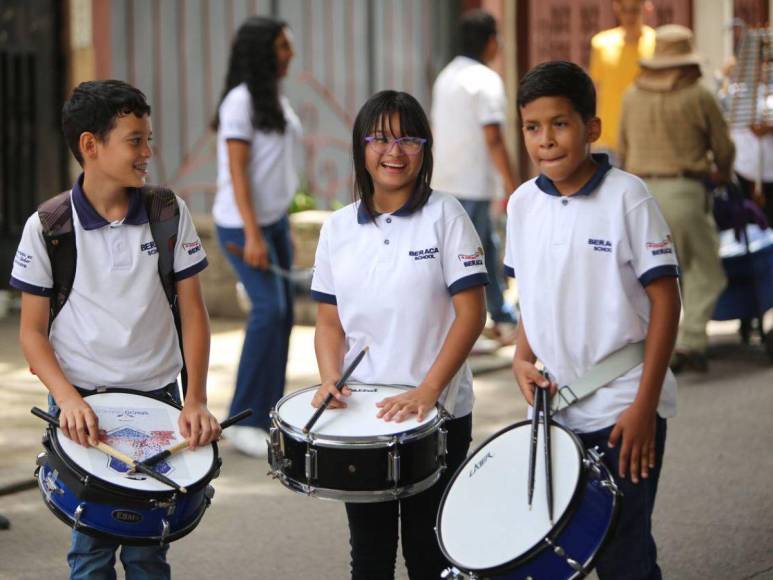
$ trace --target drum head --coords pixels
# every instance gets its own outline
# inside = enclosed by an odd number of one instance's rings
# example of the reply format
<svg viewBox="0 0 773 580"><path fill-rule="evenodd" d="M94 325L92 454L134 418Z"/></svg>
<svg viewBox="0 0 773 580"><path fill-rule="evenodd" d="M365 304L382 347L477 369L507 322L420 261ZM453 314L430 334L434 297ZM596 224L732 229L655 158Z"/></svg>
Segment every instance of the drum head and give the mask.
<svg viewBox="0 0 773 580"><path fill-rule="evenodd" d="M531 425L527 422L518 424L496 435L480 447L461 467L448 487L439 512L438 533L443 551L454 564L467 571L480 571L499 567L509 563L524 555L540 543L553 527L548 518L544 466L544 440L540 431L538 443L532 510L528 506L527 483ZM581 449L574 436L562 428L554 425L551 429L554 522L558 522L568 508L578 486L581 470Z"/></svg>
<svg viewBox="0 0 773 580"><path fill-rule="evenodd" d="M376 417L379 409L375 404L387 397L403 394L409 387L368 384L352 384L348 385L353 394L346 399L347 409L328 409L320 417L312 429L314 436L343 440L367 437L388 436L415 430L436 420L438 413L436 407L429 411L421 422L415 415L399 423L392 421L388 422ZM300 432L316 410L310 405L318 386L300 390L287 396L277 404L277 413L280 421Z"/></svg>
<svg viewBox="0 0 773 580"><path fill-rule="evenodd" d="M142 460L183 440L177 425L180 411L170 404L145 396L123 393L112 392L90 395L84 398L98 416L101 441L137 460ZM95 448L86 448L65 437L58 428L55 434L60 448L68 458L87 473L116 486L143 491L169 491L169 487L142 474L127 475L127 466ZM154 466L157 471L169 477L182 486L191 486L204 478L212 469L215 458L213 444L192 451L184 450Z"/></svg>

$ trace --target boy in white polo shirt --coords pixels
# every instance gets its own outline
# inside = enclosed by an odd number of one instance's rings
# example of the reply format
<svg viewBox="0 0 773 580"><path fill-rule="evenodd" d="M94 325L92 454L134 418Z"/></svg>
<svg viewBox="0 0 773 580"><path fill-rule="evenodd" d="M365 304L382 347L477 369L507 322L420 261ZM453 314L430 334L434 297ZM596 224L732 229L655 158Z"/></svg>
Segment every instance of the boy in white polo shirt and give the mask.
<svg viewBox="0 0 773 580"><path fill-rule="evenodd" d="M632 343L644 341L643 363L553 416L558 422L577 432L586 447L600 445L623 493L618 524L596 563L600 579L660 579L651 527L651 518L664 448L667 418L676 414L676 382L667 365L674 346L680 310L677 263L669 231L657 205L640 179L610 166L606 155L590 155L590 145L600 136L601 122L595 115L595 91L590 77L573 62L545 62L528 72L519 85L518 100L526 149L542 174L520 186L509 201L505 266L507 273L518 280L522 315L512 369L524 396L532 404L535 387L548 388L555 394L556 386L571 384L610 354ZM548 383L533 364L539 357L554 382Z"/></svg>
<svg viewBox="0 0 773 580"><path fill-rule="evenodd" d="M69 194L76 251L75 275L68 298L49 325L49 316L56 286L39 213L32 214L25 226L12 270L11 285L22 291L20 342L30 366L50 392L51 410L59 412L59 422L64 435L85 446L97 444L99 429L97 417L82 395L112 388L130 389L159 398L170 397L179 401L176 381L183 365L172 313L159 273L158 257L143 196L151 147L150 108L141 92L126 83L111 80L80 83L63 107L62 127L67 144L84 170ZM209 322L197 275L208 263L185 203L178 197L179 219L173 258L175 288L181 321L182 342L188 375L187 392L178 425L192 448L218 439L221 428L206 406L206 380L209 350ZM113 577L117 542L73 531L68 561L72 578ZM120 556L128 578L170 578L170 570L165 558L168 546L123 546Z"/></svg>

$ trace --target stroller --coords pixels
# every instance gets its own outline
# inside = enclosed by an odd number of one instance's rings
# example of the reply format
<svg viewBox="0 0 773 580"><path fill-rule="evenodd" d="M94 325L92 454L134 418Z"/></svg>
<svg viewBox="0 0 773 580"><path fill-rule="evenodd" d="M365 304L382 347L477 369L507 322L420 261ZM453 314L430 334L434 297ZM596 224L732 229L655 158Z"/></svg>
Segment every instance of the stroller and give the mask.
<svg viewBox="0 0 773 580"><path fill-rule="evenodd" d="M755 330L759 332L760 339L769 358L773 362L773 331L765 331L763 321L765 313L773 307L773 232L760 209L745 197L736 182L714 190L714 216L720 233L720 256L727 278L727 285L718 299L712 318L719 321L741 319L740 333L743 342L748 344Z"/></svg>

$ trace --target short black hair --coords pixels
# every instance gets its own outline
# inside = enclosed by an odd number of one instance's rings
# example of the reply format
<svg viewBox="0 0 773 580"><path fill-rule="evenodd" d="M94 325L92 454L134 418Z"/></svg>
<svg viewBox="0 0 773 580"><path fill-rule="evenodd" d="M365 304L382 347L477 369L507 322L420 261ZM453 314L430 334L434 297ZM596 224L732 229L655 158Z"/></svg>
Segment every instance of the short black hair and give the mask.
<svg viewBox="0 0 773 580"><path fill-rule="evenodd" d="M390 90L386 90L375 94L364 104L358 113L354 123L352 137L352 148L355 179L355 199L359 198L365 206L369 215L374 218L378 213L373 202L374 187L372 179L366 168L365 157L366 137L377 128L382 119L385 124L384 129L394 137L410 136L426 139L422 152L422 163L416 179L416 186L406 206L406 210L413 211L423 206L427 201L431 193L430 185L433 168L432 146L433 142L430 124L424 111L419 102L408 93ZM397 114L400 124L400 135L395 135L388 124L392 114Z"/></svg>
<svg viewBox="0 0 773 580"><path fill-rule="evenodd" d="M151 114L151 109L144 94L138 89L120 80L99 80L80 83L73 91L71 96L64 104L62 111L62 129L66 143L78 162L83 165L83 158L79 148L80 135L85 132L92 132L100 141L105 141L109 133L114 127L117 118L130 114L140 117Z"/></svg>
<svg viewBox="0 0 773 580"><path fill-rule="evenodd" d="M563 97L569 100L576 111L580 114L584 121L596 116L596 91L592 80L589 76L581 67L574 63L566 61L549 61L538 65L528 71L519 84L517 96L517 104L519 109L542 97Z"/></svg>
<svg viewBox="0 0 773 580"><path fill-rule="evenodd" d="M464 56L480 61L487 44L492 36L497 35L497 24L495 18L488 12L484 10L477 9L466 12L462 15L459 21L459 31L460 53Z"/></svg>

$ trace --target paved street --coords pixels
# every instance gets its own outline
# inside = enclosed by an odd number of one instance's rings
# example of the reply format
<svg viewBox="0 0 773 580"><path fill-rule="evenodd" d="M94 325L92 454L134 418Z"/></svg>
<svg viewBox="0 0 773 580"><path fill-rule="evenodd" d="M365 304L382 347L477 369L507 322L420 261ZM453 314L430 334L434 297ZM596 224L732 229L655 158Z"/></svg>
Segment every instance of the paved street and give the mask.
<svg viewBox="0 0 773 580"><path fill-rule="evenodd" d="M773 579L773 443L771 415L773 408L773 369L759 348L740 346L731 324L713 327L714 357L709 375L687 375L680 379L679 417L670 422L664 469L656 512L655 531L666 579ZM348 537L343 507L337 503L296 496L266 476L267 463L238 455L224 443L221 451L224 463L221 477L215 481L216 495L201 524L190 536L172 545L170 556L176 578L291 579L340 580L348 577ZM31 476L43 426L28 413L31 405L45 405L44 390L27 371L16 342L16 318L0 320L2 387L0 391L0 488ZM65 578L69 530L49 513L36 489L0 496L0 512L12 520L12 529L0 532L0 579ZM525 409L508 370L480 374L476 379L475 446L498 429L524 417ZM241 342L240 323L215 321L210 392L212 409L224 417ZM294 330L288 390L315 383L311 329L302 327ZM502 351L500 361L493 357L476 360L476 367L500 363L509 353ZM406 578L402 565L398 578Z"/></svg>

